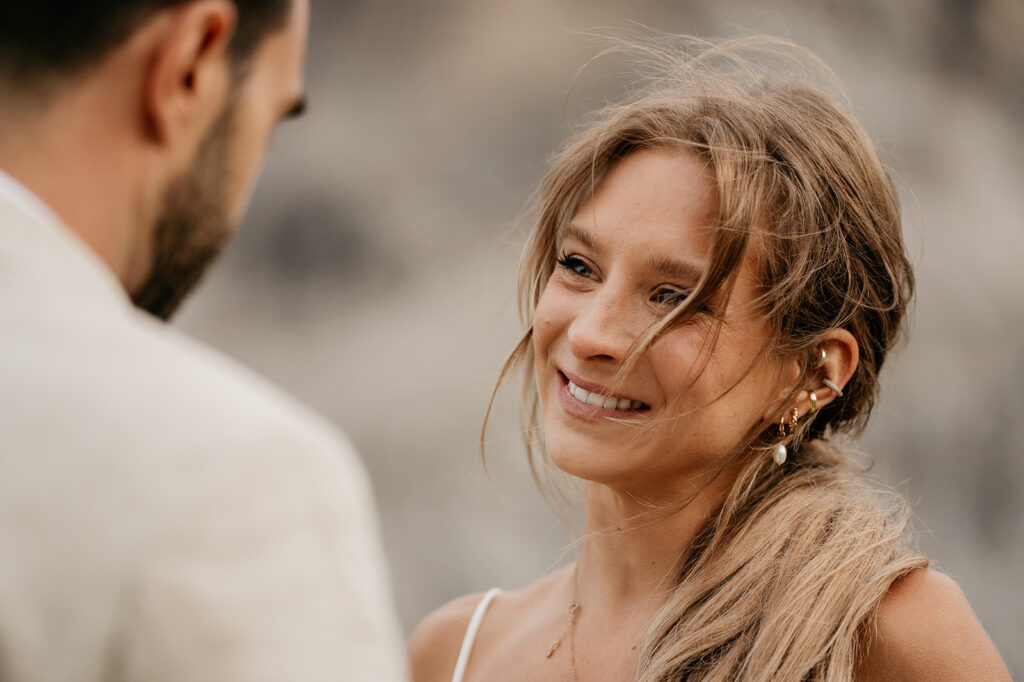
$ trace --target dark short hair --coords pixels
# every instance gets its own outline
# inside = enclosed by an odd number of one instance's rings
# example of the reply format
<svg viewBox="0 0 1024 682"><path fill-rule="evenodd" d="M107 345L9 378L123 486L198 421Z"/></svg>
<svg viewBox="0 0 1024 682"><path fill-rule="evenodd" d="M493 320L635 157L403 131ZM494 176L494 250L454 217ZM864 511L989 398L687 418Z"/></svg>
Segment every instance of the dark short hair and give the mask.
<svg viewBox="0 0 1024 682"><path fill-rule="evenodd" d="M0 76L10 85L41 86L55 79L70 75L93 64L124 41L156 12L165 8L186 4L192 0L0 0ZM291 0L234 0L239 16L237 28L231 44L232 61L237 65L243 65L265 36L286 24Z"/></svg>

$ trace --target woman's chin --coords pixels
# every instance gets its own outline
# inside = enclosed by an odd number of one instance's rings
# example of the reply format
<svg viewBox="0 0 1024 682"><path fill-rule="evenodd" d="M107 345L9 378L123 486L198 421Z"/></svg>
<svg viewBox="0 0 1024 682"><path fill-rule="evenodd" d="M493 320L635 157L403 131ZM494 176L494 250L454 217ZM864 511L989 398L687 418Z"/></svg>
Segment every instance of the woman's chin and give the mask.
<svg viewBox="0 0 1024 682"><path fill-rule="evenodd" d="M590 482L608 485L621 485L629 481L635 482L638 474L644 470L643 464L618 448L613 449L587 444L575 443L571 446L563 442L554 442L548 437L546 446L548 454L553 464L565 474Z"/></svg>
<svg viewBox="0 0 1024 682"><path fill-rule="evenodd" d="M691 489L693 484L719 473L726 457L703 457L681 456L668 462L662 457L649 456L645 449L634 442L627 446L596 442L579 434L561 434L548 432L545 439L546 452L554 466L563 473L585 481L645 495L673 497L678 490Z"/></svg>

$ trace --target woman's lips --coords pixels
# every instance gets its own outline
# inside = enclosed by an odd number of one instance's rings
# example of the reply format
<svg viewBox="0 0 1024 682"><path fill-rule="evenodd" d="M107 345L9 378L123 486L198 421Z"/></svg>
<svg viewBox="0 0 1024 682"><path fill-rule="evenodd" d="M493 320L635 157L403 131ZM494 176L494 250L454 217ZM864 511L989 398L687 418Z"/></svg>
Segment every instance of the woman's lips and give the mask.
<svg viewBox="0 0 1024 682"><path fill-rule="evenodd" d="M645 403L623 396L607 395L607 390L595 384L585 381L574 376L570 377L563 372L559 372L563 387L561 394L563 405L568 411L579 416L594 417L627 417L649 409ZM586 383L592 390L581 387L577 382Z"/></svg>
<svg viewBox="0 0 1024 682"><path fill-rule="evenodd" d="M591 392L578 386L570 380L567 380L567 389L570 395L580 402L595 407L601 407L606 409L627 410L636 410L644 407L643 402L613 396L605 397L601 394L596 392Z"/></svg>

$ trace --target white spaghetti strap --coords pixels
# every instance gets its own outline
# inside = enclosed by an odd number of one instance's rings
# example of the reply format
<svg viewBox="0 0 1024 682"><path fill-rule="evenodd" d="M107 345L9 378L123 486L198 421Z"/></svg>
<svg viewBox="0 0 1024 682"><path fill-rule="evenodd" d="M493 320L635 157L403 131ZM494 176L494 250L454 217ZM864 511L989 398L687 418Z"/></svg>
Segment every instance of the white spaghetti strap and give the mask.
<svg viewBox="0 0 1024 682"><path fill-rule="evenodd" d="M452 682L462 682L473 645L483 618L492 600L503 591L498 588L491 588L484 596L476 607L469 624L460 650L452 680Z"/></svg>

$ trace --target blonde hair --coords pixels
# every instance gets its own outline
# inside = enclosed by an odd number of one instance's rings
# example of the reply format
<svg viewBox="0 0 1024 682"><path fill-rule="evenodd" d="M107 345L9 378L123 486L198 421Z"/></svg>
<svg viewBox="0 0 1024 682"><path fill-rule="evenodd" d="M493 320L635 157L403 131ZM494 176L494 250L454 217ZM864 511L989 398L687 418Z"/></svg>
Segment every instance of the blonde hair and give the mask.
<svg viewBox="0 0 1024 682"><path fill-rule="evenodd" d="M502 369L498 384L515 368L532 366L532 320L535 306L554 268L561 232L612 166L633 151L658 148L683 151L705 161L715 176L719 206L709 268L686 301L639 338L618 374L622 379L658 337L698 313L715 293L730 294L743 258L753 243L758 250L759 306L771 324L763 353L805 358L793 399L814 374L814 351L828 330L847 329L859 344L860 361L843 394L788 436L789 460L779 468L765 454L779 438L759 425L737 444L727 461L743 461L742 470L721 508L681 555L673 594L645 635L636 680L851 679L873 613L892 581L927 562L905 547L906 505L898 496L882 497L863 482L863 463L833 443L834 435L861 432L877 398L879 370L897 338L913 291L913 272L904 250L896 192L868 135L836 94L835 76L811 54L783 40L754 37L713 43L686 37L619 43L639 59L638 70L647 76L627 100L595 112L554 158L540 189L537 215L520 268L520 311L527 329ZM555 502L545 471L554 468L546 454L530 442L538 423L536 389L527 371L523 415L531 470L540 488ZM708 347L713 349L718 327L713 324Z"/></svg>

